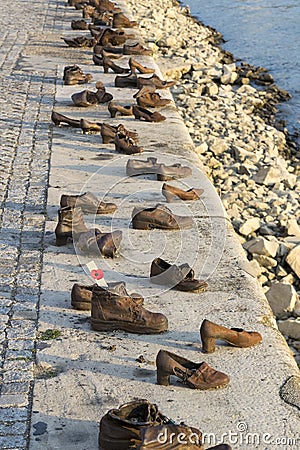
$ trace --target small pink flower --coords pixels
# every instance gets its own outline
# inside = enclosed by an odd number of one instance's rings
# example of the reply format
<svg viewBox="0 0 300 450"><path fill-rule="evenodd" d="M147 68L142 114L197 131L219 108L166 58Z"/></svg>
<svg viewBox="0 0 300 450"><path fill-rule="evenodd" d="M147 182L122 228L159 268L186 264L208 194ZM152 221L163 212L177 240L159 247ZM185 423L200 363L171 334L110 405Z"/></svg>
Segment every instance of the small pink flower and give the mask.
<svg viewBox="0 0 300 450"><path fill-rule="evenodd" d="M104 276L104 274L102 270L100 269L96 269L98 270L92 270L90 273L91 277L96 280L99 280L103 278Z"/></svg>

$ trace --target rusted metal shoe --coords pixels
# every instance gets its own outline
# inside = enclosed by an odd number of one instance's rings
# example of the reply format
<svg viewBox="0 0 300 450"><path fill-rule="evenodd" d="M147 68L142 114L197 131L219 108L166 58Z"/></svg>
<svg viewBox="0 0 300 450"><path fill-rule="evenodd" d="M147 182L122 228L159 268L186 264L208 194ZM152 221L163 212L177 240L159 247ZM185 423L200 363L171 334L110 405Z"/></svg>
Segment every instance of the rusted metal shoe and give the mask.
<svg viewBox="0 0 300 450"><path fill-rule="evenodd" d="M153 112L150 111L145 108L138 106L133 106L132 110L133 112L134 117L139 120L149 122L161 122L167 119L166 118L166 117L161 114L157 111Z"/></svg>
<svg viewBox="0 0 300 450"><path fill-rule="evenodd" d="M66 124L70 126L70 127L79 128L80 128L81 125L80 120L76 119L73 119L63 115L55 111L52 111L51 118L52 122L57 126L59 126L62 124Z"/></svg>
<svg viewBox="0 0 300 450"><path fill-rule="evenodd" d="M88 228L85 225L81 209L68 206L58 209L58 221L57 225L55 229L56 241L56 245L59 246L66 245L69 239L75 239L79 237L83 233L87 232Z"/></svg>
<svg viewBox="0 0 300 450"><path fill-rule="evenodd" d="M118 153L123 153L129 155L139 153L143 153L144 149L136 144L136 140L132 138L122 131L118 131L115 136L115 148Z"/></svg>
<svg viewBox="0 0 300 450"><path fill-rule="evenodd" d="M73 85L89 83L93 78L91 74L84 74L82 70L77 65L73 65L71 66L67 66L64 68L63 79L65 85Z"/></svg>
<svg viewBox="0 0 300 450"><path fill-rule="evenodd" d="M106 331L121 330L133 333L142 334L155 334L165 332L168 327L168 322L166 317L160 313L153 313L147 310L141 305L136 303L136 301L128 295L111 292L95 284L92 294L91 325L92 329L98 331Z"/></svg>
<svg viewBox="0 0 300 450"><path fill-rule="evenodd" d="M186 191L183 190L173 186L164 183L162 187L162 193L165 197L167 202L171 202L175 200L174 199L178 198L184 201L192 201L199 200L200 196L203 194L204 190L202 189L198 189L192 188Z"/></svg>
<svg viewBox="0 0 300 450"><path fill-rule="evenodd" d="M91 229L86 232L81 234L75 243L76 249L80 254L87 255L95 255L100 257L101 255L105 257L111 258L115 257L119 250L122 238L122 231L118 230L111 232L107 233L103 233L98 229Z"/></svg>
<svg viewBox="0 0 300 450"><path fill-rule="evenodd" d="M78 195L62 195L60 200L60 204L61 208L67 207L68 206L81 208L82 211L88 214L110 214L116 211L117 205L113 203L107 203L99 200L95 195L90 192L86 192Z"/></svg>
<svg viewBox="0 0 300 450"><path fill-rule="evenodd" d="M158 204L154 207L150 208L135 207L132 213L132 228L137 229L149 230L155 228L167 230L173 230L188 229L193 226L193 218L188 216L181 216L173 214L170 209L163 205Z"/></svg>
<svg viewBox="0 0 300 450"><path fill-rule="evenodd" d="M117 115L124 116L129 116L133 115L133 106L131 105L121 106L123 105L118 104L115 102L110 102L108 105L108 109L110 113L111 118L115 118Z"/></svg>
<svg viewBox="0 0 300 450"><path fill-rule="evenodd" d="M150 272L150 281L155 284L162 285L166 286L173 289L187 292L198 293L206 291L208 285L205 281L201 280L195 279L194 270L186 263L178 266L174 264L172 265L160 258L155 258L152 262Z"/></svg>

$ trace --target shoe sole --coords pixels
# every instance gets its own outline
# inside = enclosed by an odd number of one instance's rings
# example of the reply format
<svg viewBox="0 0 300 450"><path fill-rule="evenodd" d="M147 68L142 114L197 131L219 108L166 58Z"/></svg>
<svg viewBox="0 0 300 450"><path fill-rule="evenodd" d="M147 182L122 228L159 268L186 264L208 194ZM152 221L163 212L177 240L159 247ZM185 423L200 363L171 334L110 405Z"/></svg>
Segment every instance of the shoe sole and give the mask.
<svg viewBox="0 0 300 450"><path fill-rule="evenodd" d="M91 326L93 330L98 331L109 331L120 330L132 333L141 334L158 334L167 331L166 329L160 329L162 330L156 329L146 328L141 326L131 325L130 323L122 321L104 321L98 320L91 318Z"/></svg>
<svg viewBox="0 0 300 450"><path fill-rule="evenodd" d="M132 221L132 225L133 229L149 230L154 229L160 229L172 231L177 230L188 229L192 228L193 225L180 226L176 227L166 227L162 225L157 225L144 221L138 220L134 220L136 221Z"/></svg>

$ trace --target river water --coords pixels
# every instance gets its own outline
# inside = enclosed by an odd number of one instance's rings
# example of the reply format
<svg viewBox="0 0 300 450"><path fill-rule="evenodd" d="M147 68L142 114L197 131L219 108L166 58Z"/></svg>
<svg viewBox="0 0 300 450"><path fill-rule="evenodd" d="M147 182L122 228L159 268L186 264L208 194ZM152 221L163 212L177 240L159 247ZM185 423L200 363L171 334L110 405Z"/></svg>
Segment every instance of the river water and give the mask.
<svg viewBox="0 0 300 450"><path fill-rule="evenodd" d="M186 0L181 3L189 6L192 15L196 16L201 22L214 28L222 33L225 41L223 48L233 53L236 58L258 66L263 66L269 70L279 88L287 90L292 96L291 100L280 105L280 117L285 119L290 130L300 132L300 0Z"/></svg>

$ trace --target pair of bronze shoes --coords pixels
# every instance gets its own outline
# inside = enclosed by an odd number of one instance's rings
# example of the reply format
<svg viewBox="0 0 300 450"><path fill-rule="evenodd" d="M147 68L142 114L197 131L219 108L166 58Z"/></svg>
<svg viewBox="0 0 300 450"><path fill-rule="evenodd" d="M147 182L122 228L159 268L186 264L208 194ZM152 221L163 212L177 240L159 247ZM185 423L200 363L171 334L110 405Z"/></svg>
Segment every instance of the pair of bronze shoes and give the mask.
<svg viewBox="0 0 300 450"><path fill-rule="evenodd" d="M83 107L87 107L97 105L104 103L110 102L113 98L112 94L106 92L106 90L102 82L97 82L96 87L97 91L95 92L87 90L78 93L74 93L71 98L75 106Z"/></svg>
<svg viewBox="0 0 300 450"><path fill-rule="evenodd" d="M73 85L89 83L92 79L93 78L91 74L84 74L82 70L79 66L75 65L71 65L73 66L67 66L64 68L63 79L65 85Z"/></svg>
<svg viewBox="0 0 300 450"><path fill-rule="evenodd" d="M98 58L93 58L94 63L97 65L103 65L100 60L104 57L107 57L111 59L118 59L122 57L120 56L126 55L145 56L151 56L153 51L145 47L139 43L133 44L134 45L125 44L121 47L114 47L109 43L105 46L95 43L93 50L94 56L98 56Z"/></svg>
<svg viewBox="0 0 300 450"><path fill-rule="evenodd" d="M148 86L146 85L141 87L137 93L133 95L133 98L135 98L139 107L154 107L152 108L160 107L164 107L168 105L172 102L172 100L164 98L162 98L160 94L156 92L156 87L152 86Z"/></svg>
<svg viewBox="0 0 300 450"><path fill-rule="evenodd" d="M119 153L121 153L129 155L134 154L141 153L144 151L143 147L137 145L137 140L121 129L116 132L114 140L115 146L115 150Z"/></svg>
<svg viewBox="0 0 300 450"><path fill-rule="evenodd" d="M188 177L192 175L192 171L190 167L186 166L183 166L179 163L168 166L162 163L157 163L157 158L153 157L148 157L147 160L129 159L126 165L126 174L131 177L131 176L135 176L147 174L155 174L158 181L168 181L170 180Z"/></svg>

